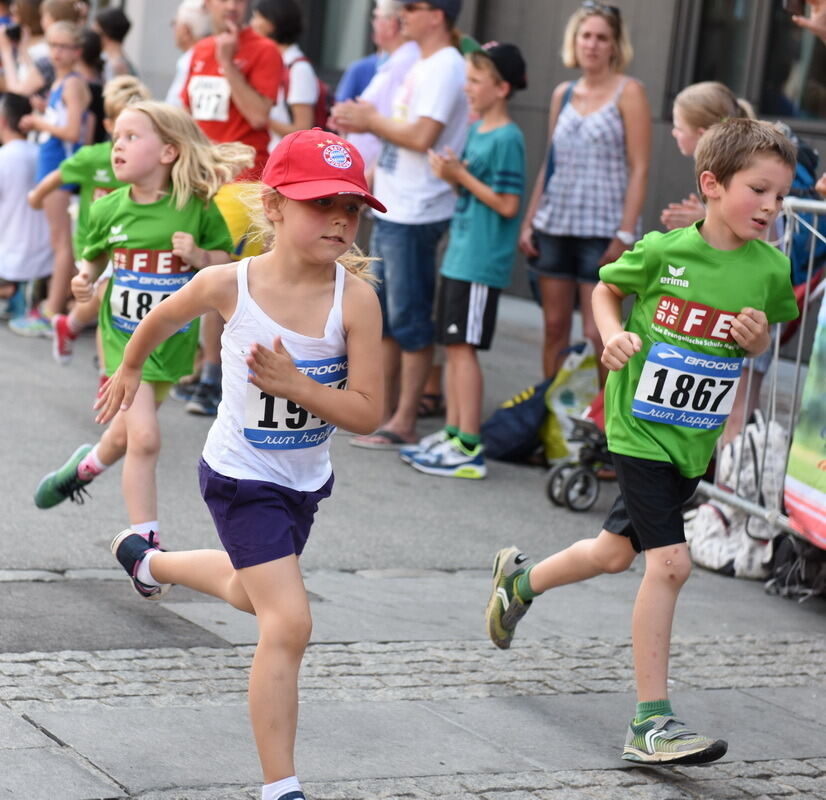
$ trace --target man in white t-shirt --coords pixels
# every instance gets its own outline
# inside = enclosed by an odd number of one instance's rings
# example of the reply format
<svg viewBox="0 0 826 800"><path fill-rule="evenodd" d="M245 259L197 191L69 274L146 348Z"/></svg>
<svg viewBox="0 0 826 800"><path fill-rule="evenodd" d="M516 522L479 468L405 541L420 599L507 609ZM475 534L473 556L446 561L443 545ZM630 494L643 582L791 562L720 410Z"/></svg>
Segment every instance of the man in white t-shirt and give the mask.
<svg viewBox="0 0 826 800"><path fill-rule="evenodd" d="M408 72L419 59L421 54L417 43L406 38L402 32L401 16L404 3L399 0L375 0L376 4L373 14L373 40L382 54L376 73L362 92L359 98L371 103L382 116L391 116L393 111L393 99ZM372 133L351 133L347 137L361 152L367 171L375 166L382 148L382 140Z"/></svg>
<svg viewBox="0 0 826 800"><path fill-rule="evenodd" d="M345 132L369 132L383 140L383 148L376 165L373 190L389 210L380 221L375 219L370 253L380 259L374 264L385 323L385 357L389 419L374 435L351 439L355 445L385 450L416 441L415 427L419 400L432 362L434 330L432 316L436 274L436 251L453 215L456 197L449 184L435 177L428 164L427 150L462 152L468 129L468 104L464 93L465 61L452 43L453 26L461 8L461 0L433 0L404 3L402 14L402 33L420 46L421 58L413 64L395 95L391 115L382 115L373 104L362 99L339 104L332 109L335 126ZM392 389L398 376L398 403L392 403ZM395 368L400 350L400 370Z"/></svg>

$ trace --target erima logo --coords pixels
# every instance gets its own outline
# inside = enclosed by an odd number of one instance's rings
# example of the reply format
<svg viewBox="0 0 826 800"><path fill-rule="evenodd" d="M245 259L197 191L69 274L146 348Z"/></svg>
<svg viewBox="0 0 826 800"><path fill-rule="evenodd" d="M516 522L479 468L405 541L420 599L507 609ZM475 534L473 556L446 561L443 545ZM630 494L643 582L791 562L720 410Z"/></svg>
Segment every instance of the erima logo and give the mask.
<svg viewBox="0 0 826 800"><path fill-rule="evenodd" d="M110 227L110 234L109 241L110 243L126 241L128 238L127 234L122 233L123 225L116 225Z"/></svg>
<svg viewBox="0 0 826 800"><path fill-rule="evenodd" d="M447 334L456 334L460 331L456 323L452 323L448 326L447 330Z"/></svg>
<svg viewBox="0 0 826 800"><path fill-rule="evenodd" d="M111 181L110 173L105 168L100 168L96 170L93 180L97 182L105 183Z"/></svg>
<svg viewBox="0 0 826 800"><path fill-rule="evenodd" d="M686 267L676 267L669 264L668 267L669 276L663 276L659 279L661 284L680 286L684 288L689 288L689 281L683 278L682 277L686 270Z"/></svg>

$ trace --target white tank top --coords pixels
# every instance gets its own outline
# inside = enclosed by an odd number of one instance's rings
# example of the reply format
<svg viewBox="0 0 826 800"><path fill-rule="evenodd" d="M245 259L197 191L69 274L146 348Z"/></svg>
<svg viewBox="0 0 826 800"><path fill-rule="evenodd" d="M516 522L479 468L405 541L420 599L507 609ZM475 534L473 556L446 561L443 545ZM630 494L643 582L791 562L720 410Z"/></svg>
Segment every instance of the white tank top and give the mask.
<svg viewBox="0 0 826 800"><path fill-rule="evenodd" d="M248 367L245 360L254 342L271 348L275 336L279 336L298 369L320 383L333 388L344 388L347 380L348 365L342 315L342 301L346 272L342 265L336 264L334 299L322 338L309 337L283 327L265 313L249 294L247 273L250 259L246 258L237 264L238 301L234 312L226 324L222 336L222 400L204 446L203 458L213 470L228 477L272 482L299 491L315 491L322 487L333 472L328 447L336 426L319 419L290 400L266 394L248 380Z"/></svg>

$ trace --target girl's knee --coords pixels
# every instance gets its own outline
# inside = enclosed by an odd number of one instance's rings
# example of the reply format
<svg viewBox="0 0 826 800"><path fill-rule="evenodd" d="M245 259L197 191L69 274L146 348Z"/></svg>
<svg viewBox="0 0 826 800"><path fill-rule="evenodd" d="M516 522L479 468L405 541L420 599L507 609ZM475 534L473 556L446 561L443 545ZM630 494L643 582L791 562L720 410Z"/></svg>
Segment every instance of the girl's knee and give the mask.
<svg viewBox="0 0 826 800"><path fill-rule="evenodd" d="M127 445L129 452L135 455L146 457L153 457L159 454L161 446L160 432L156 429L149 429L139 430L131 429L128 434Z"/></svg>
<svg viewBox="0 0 826 800"><path fill-rule="evenodd" d="M288 616L283 614L259 615L259 646L270 647L289 652L300 657L309 642L312 630L312 619L308 609L306 613L301 612Z"/></svg>

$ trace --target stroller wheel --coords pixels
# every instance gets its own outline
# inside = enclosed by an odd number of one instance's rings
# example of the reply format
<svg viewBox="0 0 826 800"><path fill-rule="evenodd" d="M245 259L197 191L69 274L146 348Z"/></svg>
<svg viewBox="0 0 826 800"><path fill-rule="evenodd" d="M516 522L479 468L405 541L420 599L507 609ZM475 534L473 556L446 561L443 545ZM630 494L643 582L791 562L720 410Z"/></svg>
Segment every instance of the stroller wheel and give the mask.
<svg viewBox="0 0 826 800"><path fill-rule="evenodd" d="M599 481L597 476L590 468L580 466L567 474L562 491L565 503L570 510L579 512L589 510L597 500L599 493Z"/></svg>
<svg viewBox="0 0 826 800"><path fill-rule="evenodd" d="M562 461L553 466L549 472L546 483L546 492L549 499L552 503L560 507L565 505L564 487L567 476L575 469L575 465L569 461Z"/></svg>

